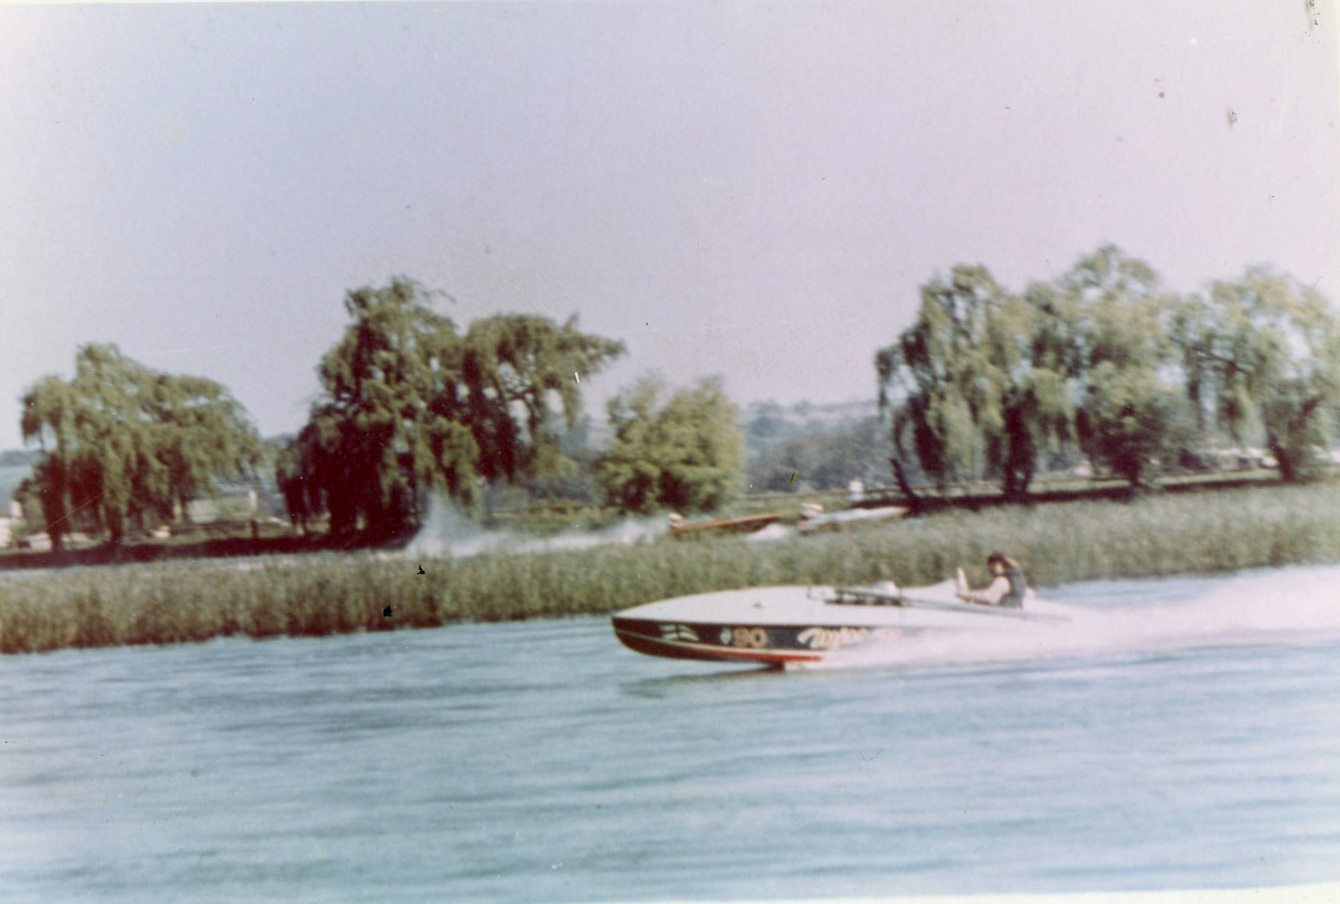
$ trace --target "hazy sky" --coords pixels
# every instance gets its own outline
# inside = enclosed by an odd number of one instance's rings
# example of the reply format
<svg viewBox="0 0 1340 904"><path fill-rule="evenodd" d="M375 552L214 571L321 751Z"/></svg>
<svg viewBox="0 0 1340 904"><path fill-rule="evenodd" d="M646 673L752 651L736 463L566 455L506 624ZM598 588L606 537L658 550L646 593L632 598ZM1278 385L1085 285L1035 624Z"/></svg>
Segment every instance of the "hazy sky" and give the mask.
<svg viewBox="0 0 1340 904"><path fill-rule="evenodd" d="M1336 0L930 2L183 5L0 7L0 449L18 446L19 395L45 373L69 374L79 344L109 341L153 368L210 376L229 387L267 435L299 427L318 386L313 368L344 325L344 291L403 273L453 296L443 311L459 323L502 310L580 317L582 328L626 341L629 355L606 375L587 382L590 406L652 368L676 383L720 372L735 400L834 401L874 397L873 354L910 323L921 283L957 262L984 263L1010 287L1055 275L1107 240L1150 262L1178 289L1270 262L1340 300Z"/></svg>

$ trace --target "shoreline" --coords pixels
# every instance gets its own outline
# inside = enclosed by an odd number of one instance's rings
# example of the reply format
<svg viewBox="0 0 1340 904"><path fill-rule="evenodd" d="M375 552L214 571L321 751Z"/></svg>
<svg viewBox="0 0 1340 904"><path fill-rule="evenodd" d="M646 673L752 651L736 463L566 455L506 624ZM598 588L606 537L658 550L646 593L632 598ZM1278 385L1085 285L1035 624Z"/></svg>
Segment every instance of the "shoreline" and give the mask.
<svg viewBox="0 0 1340 904"><path fill-rule="evenodd" d="M384 538L355 533L337 538L317 529L302 535L287 525L270 520L259 524L259 535L250 534L247 522L189 525L185 534L165 540L136 539L119 546L84 545L59 551L0 550L0 577L9 572L126 565L201 559L240 559L282 555L397 551L411 544L420 528ZM926 488L916 499L905 498L892 488L873 488L862 500L851 504L846 490L744 496L730 511L733 515L752 515L783 505L798 512L806 501L820 500L855 509L894 505L907 507L915 516L949 512L1066 505L1084 501L1126 503L1137 497L1128 484L1113 477L1081 479L1058 476L1039 480L1025 501L1011 501L987 482L952 487L942 494ZM504 509L486 513L482 530L506 530L509 524L545 528L536 537L576 528L595 530L612 527L628 517L594 506L541 504L528 512ZM1250 488L1284 487L1274 471L1257 470L1181 475L1166 478L1157 494L1198 494ZM781 517L784 524L795 521L794 514Z"/></svg>
<svg viewBox="0 0 1340 904"><path fill-rule="evenodd" d="M470 558L411 558L398 551L362 551L316 557L211 559L209 569L189 558L108 568L56 569L35 580L5 580L0 586L0 653L40 652L64 648L200 642L217 636L305 636L576 615L601 615L654 600L692 593L762 584L869 584L884 579L911 587L938 582L962 565L978 583L986 553L1000 547L1022 561L1032 586L1042 588L1075 581L1219 573L1253 568L1340 563L1340 482L1296 486L1273 485L1195 494L1157 494L1122 502L1089 501L1041 506L943 511L889 525L818 536L793 536L766 542L731 537L687 542L664 538L578 550L483 554Z"/></svg>

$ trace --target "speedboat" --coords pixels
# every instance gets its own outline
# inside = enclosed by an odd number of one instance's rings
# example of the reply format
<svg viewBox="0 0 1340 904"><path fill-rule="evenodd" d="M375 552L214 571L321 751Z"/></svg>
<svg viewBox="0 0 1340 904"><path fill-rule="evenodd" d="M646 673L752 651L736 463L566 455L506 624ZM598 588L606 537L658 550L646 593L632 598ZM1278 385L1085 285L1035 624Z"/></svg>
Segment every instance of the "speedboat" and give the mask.
<svg viewBox="0 0 1340 904"><path fill-rule="evenodd" d="M1014 631L1070 621L1067 608L1030 598L1023 609L961 602L956 595L959 585L953 580L926 587L900 589L888 583L866 588L819 586L770 586L695 594L654 602L621 611L612 616L613 632L626 647L646 655L705 661L749 663L775 667L814 665L856 648L928 632L991 632Z"/></svg>

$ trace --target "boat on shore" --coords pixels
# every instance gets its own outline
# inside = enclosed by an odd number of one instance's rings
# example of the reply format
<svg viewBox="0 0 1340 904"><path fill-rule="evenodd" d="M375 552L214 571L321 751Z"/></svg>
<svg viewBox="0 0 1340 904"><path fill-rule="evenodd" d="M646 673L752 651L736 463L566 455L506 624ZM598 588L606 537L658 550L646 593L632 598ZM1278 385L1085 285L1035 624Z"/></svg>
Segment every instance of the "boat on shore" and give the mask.
<svg viewBox="0 0 1340 904"><path fill-rule="evenodd" d="M870 644L889 642L927 632L988 632L1013 631L1069 621L1066 608L1031 599L1025 608L1010 608L961 602L956 595L957 583L948 581L932 586L901 590L888 583L868 588L817 586L770 586L704 593L663 600L623 610L612 616L613 632L627 648L646 655L691 660L744 663L782 668L817 664Z"/></svg>
<svg viewBox="0 0 1340 904"><path fill-rule="evenodd" d="M810 505L802 506L802 516L797 525L797 531L802 534L841 530L851 527L882 524L901 519L909 513L909 507L903 505L853 508L841 512L825 513L820 505Z"/></svg>
<svg viewBox="0 0 1340 904"><path fill-rule="evenodd" d="M680 538L700 535L753 533L778 522L783 516L779 513L771 513L730 518L723 518L695 521L687 521L680 515L673 513L668 518L668 528L671 535Z"/></svg>

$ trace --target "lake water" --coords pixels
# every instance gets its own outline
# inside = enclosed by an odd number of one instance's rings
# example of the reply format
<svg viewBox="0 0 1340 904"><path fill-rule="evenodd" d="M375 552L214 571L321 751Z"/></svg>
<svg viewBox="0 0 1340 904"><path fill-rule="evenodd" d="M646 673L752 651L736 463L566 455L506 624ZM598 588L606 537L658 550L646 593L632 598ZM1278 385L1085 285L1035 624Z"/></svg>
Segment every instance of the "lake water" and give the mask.
<svg viewBox="0 0 1340 904"><path fill-rule="evenodd" d="M1071 585L1046 594L1085 613L1076 623L1031 643L906 646L843 668L795 674L644 658L619 647L603 617L318 639L222 640L198 646L98 650L0 658L0 901L633 901L1240 888L1340 880L1340 569L1328 566L1220 578Z"/></svg>

